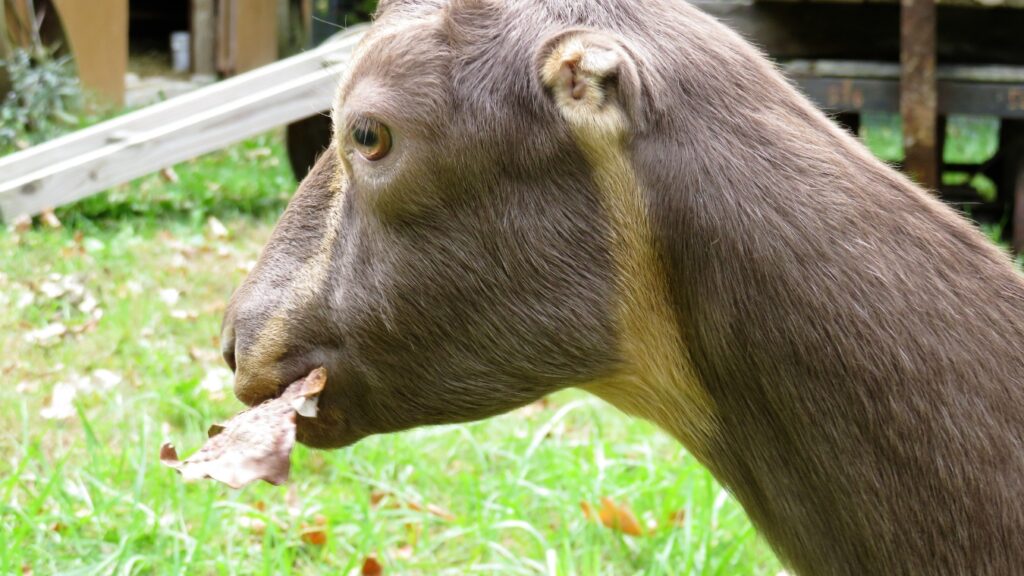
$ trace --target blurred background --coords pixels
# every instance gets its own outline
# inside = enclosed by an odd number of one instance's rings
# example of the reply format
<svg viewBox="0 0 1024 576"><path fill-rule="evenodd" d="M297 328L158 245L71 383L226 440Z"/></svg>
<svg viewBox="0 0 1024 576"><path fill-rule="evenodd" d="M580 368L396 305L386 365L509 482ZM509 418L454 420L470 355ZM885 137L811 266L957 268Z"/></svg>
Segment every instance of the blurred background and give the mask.
<svg viewBox="0 0 1024 576"><path fill-rule="evenodd" d="M376 7L374 0L0 0L0 311L0 574L338 574L465 574L778 574L781 568L734 501L673 439L578 392L565 392L495 420L368 439L342 452L295 451L293 481L286 489L257 485L238 492L207 483L186 485L157 462L159 445L171 438L186 455L203 442L208 425L241 409L231 395L231 374L219 356L219 324L227 299L251 268L292 192L331 137L326 109L360 31ZM805 93L881 158L900 168L977 222L993 242L1019 254L1024 244L1024 0L701 2L697 4L760 46Z"/></svg>

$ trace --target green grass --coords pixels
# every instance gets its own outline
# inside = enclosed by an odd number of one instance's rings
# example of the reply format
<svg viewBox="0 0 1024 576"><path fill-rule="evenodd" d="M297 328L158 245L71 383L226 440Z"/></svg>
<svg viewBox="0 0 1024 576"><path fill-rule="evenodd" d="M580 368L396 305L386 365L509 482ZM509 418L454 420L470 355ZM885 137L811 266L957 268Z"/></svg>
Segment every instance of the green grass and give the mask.
<svg viewBox="0 0 1024 576"><path fill-rule="evenodd" d="M674 440L645 422L630 419L582 392L560 393L549 402L482 423L429 429L368 439L349 449L328 453L297 447L289 487L258 484L237 492L211 482L188 484L158 462L159 445L169 438L186 454L201 446L208 425L240 409L228 390L208 390L202 383L223 372L216 341L224 303L256 257L293 187L278 136L268 135L175 168L177 183L155 175L60 211L63 230L37 228L19 235L0 231L0 562L0 574L282 574L347 574L375 554L390 574L775 574L781 568L734 501ZM658 526L642 537L626 536L586 519L580 501L597 505L603 496L629 505L641 520ZM121 379L108 389L80 385L70 416L60 421L41 417L55 390L96 374L105 369ZM48 347L26 340L30 333L58 322L70 331ZM325 519L325 544L311 544L302 538L303 525L316 526L318 515ZM434 505L450 511L454 520L388 502ZM48 283L81 287L83 294L47 297ZM220 218L232 234L216 238L206 224L208 216ZM370 500L374 491L394 494L375 507ZM101 318L85 304L89 296L103 312Z"/></svg>

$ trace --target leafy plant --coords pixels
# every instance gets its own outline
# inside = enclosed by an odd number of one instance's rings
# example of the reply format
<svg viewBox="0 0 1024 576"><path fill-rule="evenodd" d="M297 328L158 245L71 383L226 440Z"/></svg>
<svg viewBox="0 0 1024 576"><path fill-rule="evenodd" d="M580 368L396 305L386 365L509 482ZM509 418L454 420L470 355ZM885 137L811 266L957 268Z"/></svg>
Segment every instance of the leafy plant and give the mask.
<svg viewBox="0 0 1024 576"><path fill-rule="evenodd" d="M6 70L11 82L11 90L0 99L0 153L8 152L16 148L41 142L78 125L78 114L81 110L83 101L82 92L78 78L69 56L58 56L54 48L37 48L33 50L19 48L12 51L8 58L0 61L0 67Z"/></svg>

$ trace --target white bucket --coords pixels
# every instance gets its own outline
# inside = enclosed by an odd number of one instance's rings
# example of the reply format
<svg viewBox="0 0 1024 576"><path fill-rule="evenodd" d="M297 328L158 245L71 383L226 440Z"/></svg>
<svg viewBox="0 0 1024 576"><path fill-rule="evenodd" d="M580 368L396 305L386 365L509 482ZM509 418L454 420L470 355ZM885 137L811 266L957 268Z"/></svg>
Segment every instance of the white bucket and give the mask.
<svg viewBox="0 0 1024 576"><path fill-rule="evenodd" d="M177 72L188 72L190 69L190 56L191 50L190 33L187 31L177 31L170 34L170 42L173 70Z"/></svg>

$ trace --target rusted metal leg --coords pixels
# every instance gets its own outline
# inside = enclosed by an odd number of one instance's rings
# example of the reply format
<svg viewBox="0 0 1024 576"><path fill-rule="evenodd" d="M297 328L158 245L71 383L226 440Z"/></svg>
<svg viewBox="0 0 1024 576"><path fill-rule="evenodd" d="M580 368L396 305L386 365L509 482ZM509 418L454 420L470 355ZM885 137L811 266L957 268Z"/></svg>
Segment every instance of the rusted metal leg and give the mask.
<svg viewBox="0 0 1024 576"><path fill-rule="evenodd" d="M900 108L903 124L906 171L921 184L932 189L937 189L939 182L939 164L941 159L937 144L937 93L935 72L936 66L936 15L935 0L901 0L901 85Z"/></svg>
<svg viewBox="0 0 1024 576"><path fill-rule="evenodd" d="M1014 184L1013 196L1012 231L1012 247L1014 254L1020 255L1024 253L1024 154L1018 160L1016 166L1016 176Z"/></svg>

